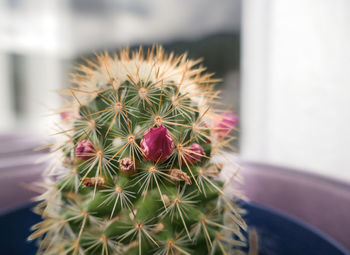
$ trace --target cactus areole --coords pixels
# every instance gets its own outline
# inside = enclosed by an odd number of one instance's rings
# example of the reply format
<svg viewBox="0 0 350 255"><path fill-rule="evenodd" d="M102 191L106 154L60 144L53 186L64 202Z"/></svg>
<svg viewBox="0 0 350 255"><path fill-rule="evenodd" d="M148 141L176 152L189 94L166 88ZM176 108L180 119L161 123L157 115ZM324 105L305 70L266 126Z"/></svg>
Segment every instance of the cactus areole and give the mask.
<svg viewBox="0 0 350 255"><path fill-rule="evenodd" d="M247 226L240 215L241 211L234 199L223 192L226 184L232 185L234 177L223 180L218 178L224 162L211 159L224 151L232 137L229 133L233 124L229 114L217 125L221 110L216 110L216 101L218 94L214 87L217 81L200 66L198 61L187 59L186 55L166 54L161 47L154 47L145 51L141 49L131 52L127 49L111 56L105 53L90 59L77 67L77 73L73 74L72 87L61 92L68 103L62 106L65 112L72 112L78 115L73 118L61 118L62 125L58 127L60 139L51 149L60 163L54 162L45 183L39 184L47 190L37 198L42 201L34 210L42 216L43 221L34 226L29 240L37 239L39 244L38 254L75 255L157 254L161 255L196 254L234 254L245 246L244 232Z"/></svg>

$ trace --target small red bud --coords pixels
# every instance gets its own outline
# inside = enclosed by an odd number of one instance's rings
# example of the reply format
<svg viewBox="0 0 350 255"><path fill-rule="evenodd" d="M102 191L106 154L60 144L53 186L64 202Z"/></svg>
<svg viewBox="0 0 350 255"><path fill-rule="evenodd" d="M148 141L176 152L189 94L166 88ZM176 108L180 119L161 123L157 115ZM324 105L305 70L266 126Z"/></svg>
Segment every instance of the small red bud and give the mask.
<svg viewBox="0 0 350 255"><path fill-rule="evenodd" d="M223 138L231 132L232 130L238 123L239 118L238 115L234 114L231 112L227 112L220 114L214 121L214 131L218 138L221 139Z"/></svg>
<svg viewBox="0 0 350 255"><path fill-rule="evenodd" d="M204 150L202 146L196 143L194 143L190 145L192 146L186 147L184 149L184 153L183 151L184 156L183 156L185 161L190 165L195 163L201 160L201 159L205 154Z"/></svg>
<svg viewBox="0 0 350 255"><path fill-rule="evenodd" d="M134 161L130 158L127 157L120 160L119 165L120 172L127 176L129 176L133 175L136 171L136 169Z"/></svg>
<svg viewBox="0 0 350 255"><path fill-rule="evenodd" d="M94 157L95 151L96 153L94 146L90 141L86 140L81 140L83 141L79 142L75 150L75 153L76 157L85 160L87 160L93 157Z"/></svg>
<svg viewBox="0 0 350 255"><path fill-rule="evenodd" d="M74 119L80 119L80 115L76 112L71 110L72 111L66 111L60 112L60 116L63 121L67 122Z"/></svg>

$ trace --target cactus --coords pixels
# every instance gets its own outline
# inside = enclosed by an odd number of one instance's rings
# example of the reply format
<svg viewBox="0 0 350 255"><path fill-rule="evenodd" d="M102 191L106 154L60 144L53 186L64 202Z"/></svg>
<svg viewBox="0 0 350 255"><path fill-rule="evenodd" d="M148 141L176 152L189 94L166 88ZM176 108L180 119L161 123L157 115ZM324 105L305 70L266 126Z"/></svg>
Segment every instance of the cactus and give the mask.
<svg viewBox="0 0 350 255"><path fill-rule="evenodd" d="M172 53L167 55L161 47L154 47L146 51L141 48L137 51L122 50L119 55L97 54L94 60L86 59L86 63L78 66L76 73L72 74L72 87L61 92L68 103L59 112L63 122L57 127L60 140L51 147L56 161L46 174L46 181L40 186L46 189L38 198L39 202L34 211L41 215L44 220L33 227L33 232L29 239L39 239L38 254L104 255L111 254L232 254L246 244L243 233L246 229L237 201L223 191L228 180L217 178L223 166L212 159L220 154L233 138L229 133L237 123L237 116L213 108L217 105L218 92L214 90L216 80L199 65L200 61L187 60L186 55L176 56Z"/></svg>

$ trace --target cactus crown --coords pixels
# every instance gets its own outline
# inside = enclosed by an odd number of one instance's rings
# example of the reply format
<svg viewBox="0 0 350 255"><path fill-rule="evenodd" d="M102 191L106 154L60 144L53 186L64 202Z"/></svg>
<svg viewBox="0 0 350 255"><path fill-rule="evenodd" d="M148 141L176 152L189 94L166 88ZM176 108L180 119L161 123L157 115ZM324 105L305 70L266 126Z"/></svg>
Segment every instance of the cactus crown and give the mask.
<svg viewBox="0 0 350 255"><path fill-rule="evenodd" d="M86 64L79 65L73 77L73 86L61 93L69 102L60 111L64 128L57 131L63 139L52 148L60 164L49 171L45 191L39 198L42 202L37 205L36 210L43 217L43 221L36 225L30 239L40 239L39 253L54 254L83 254L90 255L127 254L227 254L244 245L244 238L241 232L246 226L240 215L241 211L234 201L223 193L224 183L218 179L222 166L212 160L232 138L228 133L233 127L232 122L213 108L219 92L212 90L216 81L211 74L203 74L204 68L198 65L200 61L188 60L186 56L166 55L161 47L154 47L146 52L141 48L133 53L126 49L112 57L106 53L96 56L96 60L86 60Z"/></svg>

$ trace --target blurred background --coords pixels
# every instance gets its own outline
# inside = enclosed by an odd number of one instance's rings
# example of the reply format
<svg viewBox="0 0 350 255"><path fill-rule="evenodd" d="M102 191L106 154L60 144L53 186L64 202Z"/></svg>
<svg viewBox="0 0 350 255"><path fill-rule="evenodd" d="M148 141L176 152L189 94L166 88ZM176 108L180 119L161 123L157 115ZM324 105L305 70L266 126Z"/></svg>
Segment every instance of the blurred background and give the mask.
<svg viewBox="0 0 350 255"><path fill-rule="evenodd" d="M76 0L72 1L52 0L47 1L37 0L32 1L20 0L2 0L1 13L0 49L1 55L1 117L0 126L2 130L24 129L42 132L49 120L42 116L60 103L54 90L69 86L69 73L74 65L80 58L92 56L94 51L99 52L106 50L113 52L124 46L136 47L140 44L148 48L154 44L161 44L169 51L180 53L187 51L191 58L204 58L204 63L210 72L214 72L225 81L217 87L228 91L224 100L231 103L231 108L239 109L239 77L241 14L241 3L237 0L224 0L217 4L211 1L184 1L166 1L154 0L148 1Z"/></svg>
<svg viewBox="0 0 350 255"><path fill-rule="evenodd" d="M116 50L124 46L136 47L140 44L150 46L155 43L161 44L167 49L180 53L187 51L192 58L204 57L203 64L223 80L217 87L223 91L223 102L231 109L240 114L240 133L236 144L239 158L249 171L250 162L266 168L255 170L264 177L288 176L299 182L311 176L318 176L303 186L308 187L319 181L317 187L329 184L344 196L343 187L350 181L350 0L222 0L179 0L175 1L153 0L0 0L0 164L0 179L13 178L17 169L28 174L34 158L39 157L30 150L42 142L53 120L46 116L61 103L55 90L69 86L69 73L76 62L82 57L90 57L93 51ZM308 211L301 215L299 211L293 214L311 222L314 215ZM42 169L36 168L30 172L33 176L25 181L34 180ZM262 182L253 182L249 174L247 182L259 186ZM291 185L288 195L295 192L295 186ZM254 196L253 191L247 190L248 195ZM266 201L273 206L273 201Z"/></svg>

